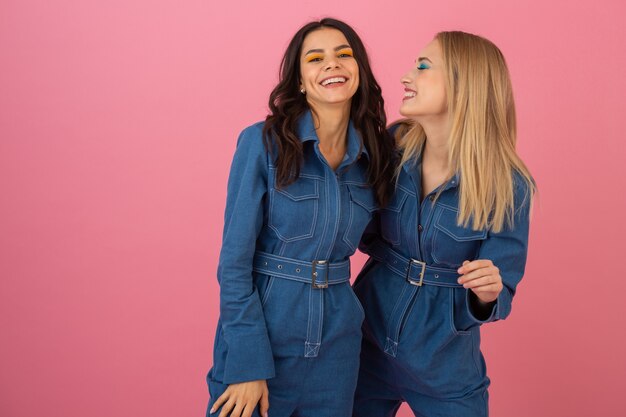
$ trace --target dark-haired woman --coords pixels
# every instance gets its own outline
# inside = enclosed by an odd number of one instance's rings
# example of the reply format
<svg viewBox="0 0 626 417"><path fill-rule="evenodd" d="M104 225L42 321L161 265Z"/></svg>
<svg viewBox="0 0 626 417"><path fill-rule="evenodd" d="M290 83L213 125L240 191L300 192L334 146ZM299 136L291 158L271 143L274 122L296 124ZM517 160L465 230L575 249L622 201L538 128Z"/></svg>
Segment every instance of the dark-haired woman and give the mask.
<svg viewBox="0 0 626 417"><path fill-rule="evenodd" d="M214 347L214 364L207 377L210 393L209 413L225 417L267 415L270 408L272 417L304 416L329 417L350 416L358 372L363 311L349 284L350 272L349 261L374 210L387 202L393 171L393 141L387 133L381 91L372 74L364 47L354 30L344 23L332 18L304 25L291 40L282 62L280 81L270 96L270 114L265 121L246 128L240 135L229 178L224 231L218 271L220 286L220 315Z"/></svg>

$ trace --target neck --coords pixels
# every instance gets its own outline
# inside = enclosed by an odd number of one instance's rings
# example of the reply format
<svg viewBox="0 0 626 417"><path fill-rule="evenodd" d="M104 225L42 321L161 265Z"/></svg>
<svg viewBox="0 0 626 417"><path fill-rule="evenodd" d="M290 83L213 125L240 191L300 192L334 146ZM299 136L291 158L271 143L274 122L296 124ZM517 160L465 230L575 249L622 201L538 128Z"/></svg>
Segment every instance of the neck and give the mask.
<svg viewBox="0 0 626 417"><path fill-rule="evenodd" d="M346 135L350 113L350 103L334 106L316 106L310 103L311 108L316 131L322 149L342 149L345 147Z"/></svg>
<svg viewBox="0 0 626 417"><path fill-rule="evenodd" d="M422 156L422 161L428 165L434 167L438 170L447 171L449 168L449 148L448 144L450 131L447 117L436 120L420 120L419 123L423 128L426 135L426 141Z"/></svg>

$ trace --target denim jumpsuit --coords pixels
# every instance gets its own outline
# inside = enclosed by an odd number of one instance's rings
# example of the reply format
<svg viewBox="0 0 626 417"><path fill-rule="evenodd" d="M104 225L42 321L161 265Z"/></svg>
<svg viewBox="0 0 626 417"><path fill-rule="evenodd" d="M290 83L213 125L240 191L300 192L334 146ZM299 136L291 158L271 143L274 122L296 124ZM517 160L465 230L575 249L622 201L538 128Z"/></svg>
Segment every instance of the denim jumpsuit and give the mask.
<svg viewBox="0 0 626 417"><path fill-rule="evenodd" d="M484 359L480 351L480 324L506 318L509 314L516 287L523 275L526 261L529 220L529 199L519 177L515 179L515 208L514 225L497 233L487 230L474 230L457 225L459 176L456 176L421 200L421 163L420 159L405 163L400 173L394 197L368 229L361 248L371 256L355 282L354 288L366 312L360 370L353 415L357 417L381 417L394 416L403 401L407 402L417 417L468 417L488 415L488 379ZM504 286L491 311L479 313L475 309L476 295L456 282L460 276L456 270L465 260L490 259L500 270ZM441 195L435 197L441 187Z"/></svg>
<svg viewBox="0 0 626 417"><path fill-rule="evenodd" d="M220 288L220 315L214 344L213 365L207 377L210 394L209 410L229 384L262 379L267 380L269 391L269 415L273 417L304 416L350 417L357 379L364 312L349 283L350 273L349 258L354 252L377 207L374 193L367 180L368 154L351 121L347 133L347 152L340 166L334 172L322 156L311 113L307 111L299 121L297 133L302 142L304 159L299 179L284 188L276 187L276 171L271 154L267 152L262 139L263 122L247 127L240 135L229 178L223 238L218 269ZM258 417L258 406L253 413Z"/></svg>

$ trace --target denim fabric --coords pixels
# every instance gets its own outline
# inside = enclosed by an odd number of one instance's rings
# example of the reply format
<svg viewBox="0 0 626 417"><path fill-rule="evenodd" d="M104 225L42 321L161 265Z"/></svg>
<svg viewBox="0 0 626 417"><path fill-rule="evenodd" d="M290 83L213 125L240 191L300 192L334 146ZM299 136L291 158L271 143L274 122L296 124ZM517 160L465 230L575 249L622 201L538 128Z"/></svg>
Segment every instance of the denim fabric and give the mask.
<svg viewBox="0 0 626 417"><path fill-rule="evenodd" d="M370 258L355 282L354 288L366 312L361 368L355 402L354 416L393 416L400 401L407 401L417 415L486 416L487 388L489 384L484 360L480 350L480 327L482 323L503 319L509 315L515 290L523 275L526 261L529 220L529 199L519 177L515 179L515 208L514 226L497 233L490 230L475 230L457 225L458 203L458 175L445 184L438 200L434 198L439 189L433 191L421 201L421 161L408 161L401 171L391 204L380 212L370 226L361 248L367 251L373 241L380 239L391 248L406 257L422 261L430 266L455 270L466 260L489 259L500 269L504 287L488 317L480 317L473 309L471 290L433 285L414 286L387 265ZM372 387L387 384L394 393L386 396L384 400Z"/></svg>
<svg viewBox="0 0 626 417"><path fill-rule="evenodd" d="M347 281L318 290L313 285L253 271L255 253L263 252L277 259L283 257L302 261L327 260L332 265L348 259L358 245L362 234L377 208L374 193L367 181L368 155L352 122L348 127L346 156L334 172L321 155L311 113L307 112L299 121L298 135L303 145L304 161L299 179L286 187L278 188L275 182L276 169L271 155L264 146L262 135L263 122L247 127L240 135L229 178L223 239L218 270L220 286L220 314L214 346L214 364L207 377L213 402L229 384L268 378L271 416L288 416L294 413L336 416L349 415L357 376L364 311Z"/></svg>

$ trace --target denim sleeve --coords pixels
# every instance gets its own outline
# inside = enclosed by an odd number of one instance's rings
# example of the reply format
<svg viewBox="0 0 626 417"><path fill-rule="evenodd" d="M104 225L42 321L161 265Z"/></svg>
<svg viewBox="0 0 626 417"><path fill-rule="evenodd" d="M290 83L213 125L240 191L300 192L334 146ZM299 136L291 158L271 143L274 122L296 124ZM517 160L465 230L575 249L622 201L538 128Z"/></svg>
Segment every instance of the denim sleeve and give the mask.
<svg viewBox="0 0 626 417"><path fill-rule="evenodd" d="M527 188L521 180L517 177L515 191L515 212L513 228L506 227L499 233L489 232L486 240L482 243L477 259L485 259L490 260L499 268L504 287L495 302L490 315L479 314L475 309L471 290L466 290L466 300L467 310L471 318L479 324L505 319L511 313L512 301L517 286L524 274L527 256L529 228L530 205L531 197L528 192Z"/></svg>
<svg viewBox="0 0 626 417"><path fill-rule="evenodd" d="M268 158L262 138L261 126L255 125L244 130L239 137L229 176L227 194L224 231L217 275L220 285L220 318L225 342L228 345L223 382L228 384L275 377L273 356L259 295L253 282L252 267L256 241L263 224L264 212L264 200L267 192L268 170Z"/></svg>

